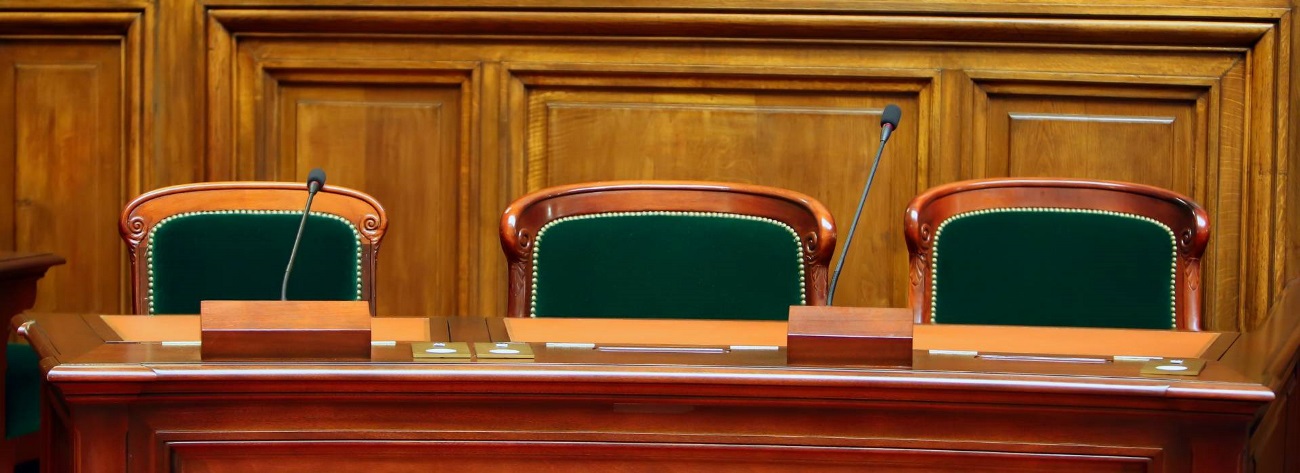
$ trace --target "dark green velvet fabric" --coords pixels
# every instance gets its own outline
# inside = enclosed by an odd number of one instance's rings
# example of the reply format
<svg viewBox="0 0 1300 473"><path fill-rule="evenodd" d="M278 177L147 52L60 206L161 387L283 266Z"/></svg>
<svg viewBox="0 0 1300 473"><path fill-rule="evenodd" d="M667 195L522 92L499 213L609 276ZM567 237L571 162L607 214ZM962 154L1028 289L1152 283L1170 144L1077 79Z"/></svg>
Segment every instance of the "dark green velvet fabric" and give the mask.
<svg viewBox="0 0 1300 473"><path fill-rule="evenodd" d="M1172 287L1173 283L1173 243L1169 232L1155 223L1117 215L1052 211L990 213L957 218L942 229L935 247L938 268L934 273L935 295L933 311L937 323L1173 329Z"/></svg>
<svg viewBox="0 0 1300 473"><path fill-rule="evenodd" d="M153 279L152 314L198 314L201 300L278 300L285 268L302 213L278 214L197 214L174 218L153 229L150 251ZM288 298L292 300L358 300L358 263L361 253L360 242L350 223L312 213L308 220L288 288Z"/></svg>
<svg viewBox="0 0 1300 473"><path fill-rule="evenodd" d="M14 438L38 431L39 424L39 413L40 373L38 356L27 344L7 344L8 367L5 376L5 438Z"/></svg>
<svg viewBox="0 0 1300 473"><path fill-rule="evenodd" d="M623 215L561 221L546 229L538 243L534 261L537 272L535 316L722 319L762 319L785 320L790 305L801 305L802 289L800 285L801 258L800 244L789 230L771 222L724 217L698 217L678 215Z"/></svg>

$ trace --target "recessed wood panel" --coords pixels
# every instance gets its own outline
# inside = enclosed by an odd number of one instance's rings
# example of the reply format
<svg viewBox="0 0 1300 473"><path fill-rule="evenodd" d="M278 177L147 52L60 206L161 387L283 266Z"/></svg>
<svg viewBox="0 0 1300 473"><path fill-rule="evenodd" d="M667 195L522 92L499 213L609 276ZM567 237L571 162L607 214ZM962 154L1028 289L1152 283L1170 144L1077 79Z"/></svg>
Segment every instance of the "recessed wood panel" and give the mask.
<svg viewBox="0 0 1300 473"><path fill-rule="evenodd" d="M906 95L865 80L854 88L815 78L752 83L753 90L713 85L709 76L691 78L693 83L668 90L655 90L652 83L635 79L595 79L575 73L562 80L589 80L587 87L525 87L528 100L526 183L528 191L561 184L617 179L709 180L750 183L792 189L807 194L829 206L839 229L838 249L842 249L880 140L880 112L887 103L898 103L904 112L904 121L885 150L834 300L840 305L895 306L906 305L906 252L901 237L901 210L918 190L918 175L924 159L916 122L928 79L914 78Z"/></svg>
<svg viewBox="0 0 1300 473"><path fill-rule="evenodd" d="M116 227L125 192L127 163L123 143L123 88L120 44L107 42L19 42L0 45L0 136L0 174L4 174L0 191L7 194L0 216L3 225L1 242L12 250L52 252L66 257L68 264L52 268L40 284L37 310L81 311L115 311L121 306L125 285L124 251Z"/></svg>
<svg viewBox="0 0 1300 473"><path fill-rule="evenodd" d="M989 164L985 171L987 176L1064 176L1137 182L1189 193L1194 188L1191 169L1195 166L1192 137L1195 103L1171 104L1146 101L1121 102L1054 97L1047 99L1013 98L991 100L990 113Z"/></svg>
<svg viewBox="0 0 1300 473"><path fill-rule="evenodd" d="M272 143L277 144L255 166L268 166L260 175L277 176L282 179L303 180L312 168L319 167L327 172L327 184L354 188L370 194L384 205L391 223L379 253L377 283L378 312L387 315L447 315L457 313L459 290L463 285L461 234L463 229L462 214L461 131L464 125L464 94L459 83L413 85L390 87L279 82L275 95L278 99Z"/></svg>

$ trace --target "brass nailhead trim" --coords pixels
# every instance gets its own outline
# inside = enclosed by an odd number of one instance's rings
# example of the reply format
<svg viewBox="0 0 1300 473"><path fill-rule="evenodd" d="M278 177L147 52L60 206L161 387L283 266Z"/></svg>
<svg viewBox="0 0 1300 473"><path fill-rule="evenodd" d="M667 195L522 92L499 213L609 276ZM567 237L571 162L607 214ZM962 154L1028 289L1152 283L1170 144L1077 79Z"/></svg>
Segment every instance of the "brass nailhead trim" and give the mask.
<svg viewBox="0 0 1300 473"><path fill-rule="evenodd" d="M207 216L216 215L240 215L249 214L253 215L284 214L301 215L302 212L287 210L215 210L211 211L198 211L181 213L169 216L156 223L149 231L147 257L147 283L148 315L155 315L154 296L154 270L153 251L154 247L153 240L155 233L167 223L178 219L201 215ZM362 248L360 243L361 235L351 221L335 214L312 211L311 215L333 219L343 222L354 232L357 258L356 267L357 274L356 287L357 291L356 300L362 300Z"/></svg>

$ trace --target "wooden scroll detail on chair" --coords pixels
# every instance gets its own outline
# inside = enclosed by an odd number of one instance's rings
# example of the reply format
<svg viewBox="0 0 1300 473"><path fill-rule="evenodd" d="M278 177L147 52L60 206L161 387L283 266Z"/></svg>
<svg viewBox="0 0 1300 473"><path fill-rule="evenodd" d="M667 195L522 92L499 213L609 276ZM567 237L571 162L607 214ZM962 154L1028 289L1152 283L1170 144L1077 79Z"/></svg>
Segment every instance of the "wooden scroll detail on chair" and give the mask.
<svg viewBox="0 0 1300 473"><path fill-rule="evenodd" d="M242 212L253 214L286 214L295 230L308 194L302 183L250 182L199 183L163 188L146 193L133 200L124 208L120 222L120 232L130 254L132 266L133 311L139 314L150 313L149 276L150 233L157 231L159 223L178 216L206 213L237 215ZM356 190L327 185L315 196L311 210L313 218L324 215L336 225L342 220L351 226L359 248L357 266L359 300L369 301L372 314L375 306L375 271L378 251L388 223L384 209L374 198ZM283 265L279 264L273 288L278 295L278 282L283 273ZM295 276L304 273L300 263L295 270ZM284 243L289 243L294 235L288 234ZM223 297L227 299L248 299L244 297ZM301 253L297 262L302 263L304 259ZM287 263L287 249L283 258Z"/></svg>
<svg viewBox="0 0 1300 473"><path fill-rule="evenodd" d="M914 198L905 214L905 235L910 255L910 300L916 322L927 323L932 321L936 258L941 268L946 260L943 254L936 254L936 242L941 241L945 223L965 217L1001 212L1005 214L1024 213L1081 215L1089 218L1136 222L1135 226L1148 224L1167 234L1168 259L1162 264L1172 279L1169 304L1172 312L1171 328L1200 330L1202 309L1200 260L1209 239L1209 215L1190 198L1169 190L1134 183L1073 179L1023 178L1005 178L964 181L935 187ZM1050 313L1052 309L1047 307L1041 312ZM1080 246L1076 252L1088 251ZM1067 272L1073 268L1059 268Z"/></svg>
<svg viewBox="0 0 1300 473"><path fill-rule="evenodd" d="M696 216L730 218L743 224L758 222L789 228L791 264L803 274L804 286L797 290L806 305L822 305L826 303L827 270L835 245L834 223L829 211L813 198L793 191L762 186L730 183L689 181L609 181L562 186L544 189L519 198L505 210L500 226L501 243L509 264L509 285L508 316L525 317L532 315L536 252L550 241L541 235L555 223L587 218L602 218L613 215L688 217ZM783 319L789 305L778 308L775 312ZM698 265L699 261L687 261L685 266ZM701 269L686 267L683 271L696 271ZM623 314L600 314L599 316L619 316Z"/></svg>

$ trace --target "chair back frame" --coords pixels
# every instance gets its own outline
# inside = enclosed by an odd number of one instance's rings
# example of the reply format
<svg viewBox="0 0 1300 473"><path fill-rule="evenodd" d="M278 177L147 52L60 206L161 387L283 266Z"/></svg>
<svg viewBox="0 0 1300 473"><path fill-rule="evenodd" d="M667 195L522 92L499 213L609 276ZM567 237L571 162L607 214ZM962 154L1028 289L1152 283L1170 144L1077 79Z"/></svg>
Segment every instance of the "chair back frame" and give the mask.
<svg viewBox="0 0 1300 473"><path fill-rule="evenodd" d="M938 225L953 216L972 211L996 208L1031 207L1104 210L1144 216L1162 223L1174 232L1176 244L1175 298L1174 307L1176 329L1201 330L1201 259L1208 243L1210 229L1208 213L1190 198L1169 190L1140 184L1112 181L1046 178L995 178L954 182L932 188L914 198L908 206L904 218L904 228L910 263L910 278L909 296L916 323L929 323L933 280L931 260L934 234Z"/></svg>
<svg viewBox="0 0 1300 473"><path fill-rule="evenodd" d="M306 203L307 189L304 183L245 181L195 183L161 188L138 196L125 206L120 219L119 231L127 247L131 262L133 312L146 315L149 305L147 256L150 232L157 223L171 216L191 212L233 210L262 210L302 212ZM375 310L375 269L378 251L388 223L385 211L373 197L349 188L327 185L322 187L313 199L311 211L334 214L350 222L360 234L362 298L369 301L372 316Z"/></svg>
<svg viewBox="0 0 1300 473"><path fill-rule="evenodd" d="M595 213L655 211L714 212L766 217L789 225L799 237L803 247L803 264L806 279L805 296L807 305L826 305L828 267L835 245L835 227L830 213L821 203L810 197L794 191L758 185L701 181L609 181L585 183L546 188L519 198L504 211L500 225L500 239L509 267L507 317L528 317L531 300L532 245L537 232L549 222L565 217Z"/></svg>

